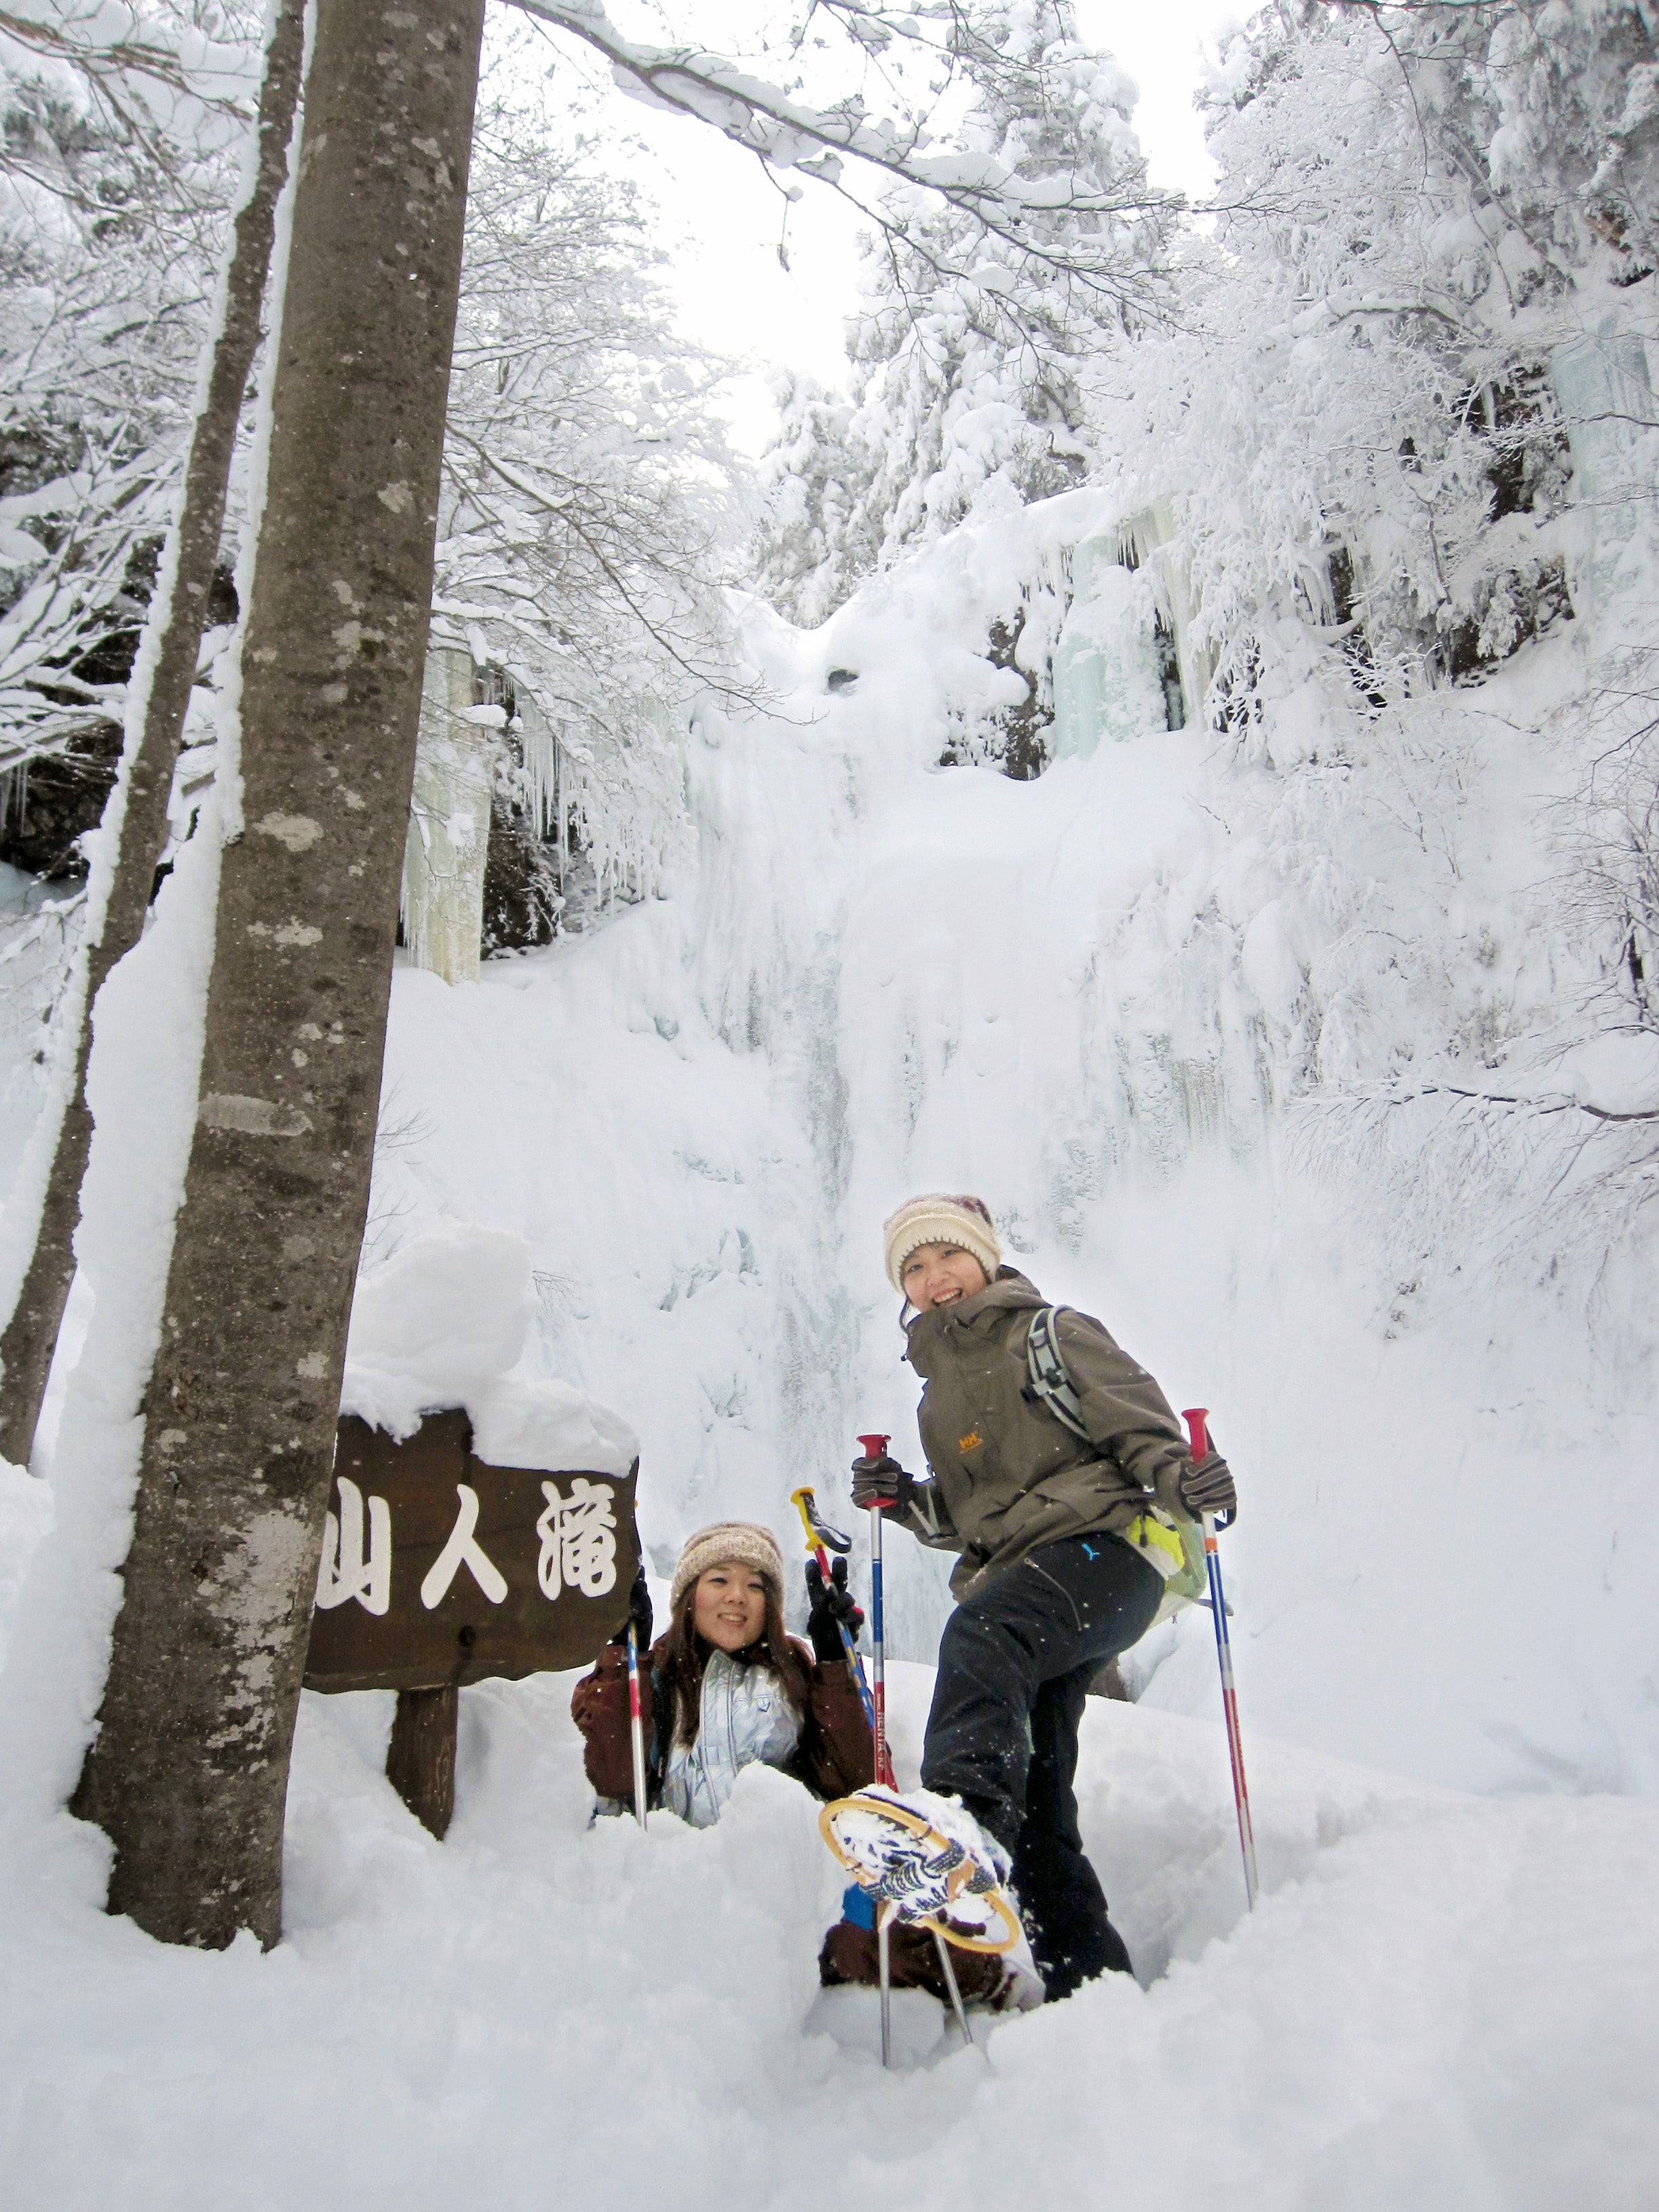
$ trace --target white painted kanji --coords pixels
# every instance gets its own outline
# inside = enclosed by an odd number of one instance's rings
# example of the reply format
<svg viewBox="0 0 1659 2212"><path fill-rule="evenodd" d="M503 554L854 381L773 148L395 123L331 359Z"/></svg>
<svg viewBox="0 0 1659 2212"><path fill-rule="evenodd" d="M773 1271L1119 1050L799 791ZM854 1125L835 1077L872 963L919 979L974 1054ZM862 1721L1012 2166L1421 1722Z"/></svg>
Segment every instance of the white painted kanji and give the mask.
<svg viewBox="0 0 1659 2212"><path fill-rule="evenodd" d="M575 1588L590 1598L605 1595L615 1587L617 1541L613 1485L572 1477L570 1496L566 1498L555 1483L544 1480L541 1486L548 1503L536 1526L541 1547L538 1569L539 1586L547 1598L556 1601L563 1587Z"/></svg>
<svg viewBox="0 0 1659 2212"><path fill-rule="evenodd" d="M390 1607L392 1566L392 1521L388 1501L376 1494L368 1498L368 1543L364 1549L364 1500L360 1488L343 1474L337 1478L340 1510L326 1514L316 1601L318 1610L330 1610L354 1598L371 1614L385 1615Z"/></svg>
<svg viewBox="0 0 1659 2212"><path fill-rule="evenodd" d="M507 1593L507 1583L477 1540L475 1532L479 1513L479 1498L470 1485L456 1485L461 1504L455 1524L447 1542L421 1584L422 1604L428 1610L434 1608L447 1593L461 1565L466 1565L484 1595L495 1605L503 1601Z"/></svg>

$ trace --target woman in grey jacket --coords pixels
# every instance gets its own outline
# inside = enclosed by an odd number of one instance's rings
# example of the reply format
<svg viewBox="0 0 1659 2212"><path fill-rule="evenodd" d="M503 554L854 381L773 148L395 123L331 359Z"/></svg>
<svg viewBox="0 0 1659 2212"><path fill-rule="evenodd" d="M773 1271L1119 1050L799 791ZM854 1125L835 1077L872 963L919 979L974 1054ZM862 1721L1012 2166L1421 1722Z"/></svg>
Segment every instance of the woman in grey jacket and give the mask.
<svg viewBox="0 0 1659 2212"><path fill-rule="evenodd" d="M1049 1307L1025 1277L1005 1265L988 1211L975 1197L930 1194L908 1201L884 1225L887 1273L916 1313L908 1324L908 1358L925 1382L918 1423L932 1480L918 1482L887 1455L854 1463L854 1504L893 1498L892 1517L925 1543L961 1554L951 1583L958 1601L944 1633L921 1766L924 1789L958 1799L1011 1861L1011 1880L1049 1998L1062 1996L1103 1970L1130 1968L1097 1878L1083 1851L1073 1790L1079 1732L1089 1680L1152 1625L1175 1555L1167 1524L1205 1512L1234 1514L1237 1494L1224 1460L1212 1451L1194 1465L1177 1419L1155 1382L1091 1317ZM1030 1352L1034 1323L1052 1350L1060 1390L1034 1389Z"/></svg>

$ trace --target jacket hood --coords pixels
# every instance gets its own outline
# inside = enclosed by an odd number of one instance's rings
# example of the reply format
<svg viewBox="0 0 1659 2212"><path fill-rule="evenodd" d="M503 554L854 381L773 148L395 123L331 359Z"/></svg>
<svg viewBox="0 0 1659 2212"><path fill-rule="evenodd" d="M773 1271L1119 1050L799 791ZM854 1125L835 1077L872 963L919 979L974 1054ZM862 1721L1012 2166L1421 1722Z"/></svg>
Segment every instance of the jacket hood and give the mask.
<svg viewBox="0 0 1659 2212"><path fill-rule="evenodd" d="M1047 1302L1029 1279L1014 1268L1004 1265L987 1290L945 1307L916 1315L907 1325L908 1345L907 1354L911 1364L924 1376L928 1373L927 1363L951 1328L972 1328L976 1323L1010 1311L1040 1310Z"/></svg>

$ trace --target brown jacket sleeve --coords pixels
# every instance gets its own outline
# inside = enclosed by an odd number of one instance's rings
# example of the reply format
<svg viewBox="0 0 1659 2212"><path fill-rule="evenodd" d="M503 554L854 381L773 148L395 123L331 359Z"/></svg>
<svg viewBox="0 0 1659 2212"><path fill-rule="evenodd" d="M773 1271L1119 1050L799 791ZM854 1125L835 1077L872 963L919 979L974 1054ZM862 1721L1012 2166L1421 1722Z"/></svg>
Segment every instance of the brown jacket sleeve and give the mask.
<svg viewBox="0 0 1659 2212"><path fill-rule="evenodd" d="M585 1765L588 1778L599 1796L633 1802L634 1781L626 1650L613 1644L602 1652L593 1671L577 1683L572 1695L572 1715L585 1740ZM640 1681L642 1724L648 1746L653 1722L652 1664L649 1654L640 1663Z"/></svg>
<svg viewBox="0 0 1659 2212"><path fill-rule="evenodd" d="M824 1662L808 1660L808 1707L803 1725L801 1751L807 1779L826 1801L841 1797L874 1781L873 1738L848 1661Z"/></svg>
<svg viewBox="0 0 1659 2212"><path fill-rule="evenodd" d="M1101 1323L1062 1308L1056 1317L1060 1343L1092 1442L1108 1449L1120 1468L1169 1511L1183 1517L1187 1510L1180 1497L1177 1480L1191 1462L1182 1425L1154 1378L1119 1346Z"/></svg>

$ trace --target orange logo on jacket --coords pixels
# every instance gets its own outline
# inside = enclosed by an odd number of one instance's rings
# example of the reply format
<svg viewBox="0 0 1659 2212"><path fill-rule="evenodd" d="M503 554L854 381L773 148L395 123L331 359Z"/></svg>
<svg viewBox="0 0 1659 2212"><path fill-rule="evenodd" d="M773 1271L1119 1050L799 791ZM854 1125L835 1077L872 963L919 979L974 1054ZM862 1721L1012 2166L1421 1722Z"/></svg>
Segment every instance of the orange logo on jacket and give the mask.
<svg viewBox="0 0 1659 2212"><path fill-rule="evenodd" d="M980 1446L981 1440L977 1431L971 1431L969 1434L960 1438L958 1447L959 1452L963 1454Z"/></svg>

